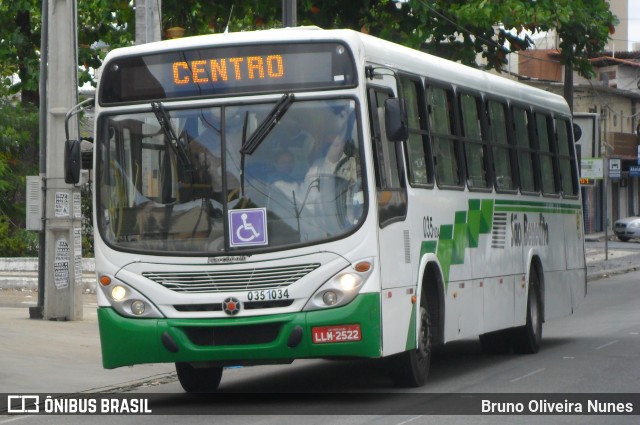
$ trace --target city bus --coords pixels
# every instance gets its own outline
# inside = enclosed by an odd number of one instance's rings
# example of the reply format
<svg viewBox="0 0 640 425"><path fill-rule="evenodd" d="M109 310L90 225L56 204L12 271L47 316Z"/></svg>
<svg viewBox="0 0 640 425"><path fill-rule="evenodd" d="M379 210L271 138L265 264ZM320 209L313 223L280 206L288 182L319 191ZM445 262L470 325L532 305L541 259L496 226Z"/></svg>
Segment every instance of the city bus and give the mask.
<svg viewBox="0 0 640 425"><path fill-rule="evenodd" d="M586 293L582 211L571 113L565 101L557 95L357 32L304 27L190 37L118 49L109 52L99 73L95 102L94 179L95 264L98 283L98 314L103 366L108 369L146 363L174 363L179 381L186 392L216 391L226 367L290 363L297 359L378 359L396 386L422 386L427 379L433 347L475 336L485 353L535 353L540 347L544 320L570 314Z"/></svg>

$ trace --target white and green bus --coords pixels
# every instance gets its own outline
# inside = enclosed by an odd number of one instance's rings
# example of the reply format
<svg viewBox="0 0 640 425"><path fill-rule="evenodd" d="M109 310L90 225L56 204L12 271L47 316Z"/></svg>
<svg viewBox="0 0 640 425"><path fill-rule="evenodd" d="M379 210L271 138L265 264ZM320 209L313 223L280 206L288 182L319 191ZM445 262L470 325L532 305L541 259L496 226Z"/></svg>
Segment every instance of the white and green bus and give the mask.
<svg viewBox="0 0 640 425"><path fill-rule="evenodd" d="M383 358L396 385L421 386L427 378L432 346L478 335L484 351L530 353L539 350L543 321L571 313L586 291L582 212L570 109L560 96L353 31L298 28L192 37L114 50L103 61L95 102L94 202L96 271L98 280L98 316L104 368L150 363L174 362L182 386L187 392L216 391L226 366L286 363L305 358Z"/></svg>

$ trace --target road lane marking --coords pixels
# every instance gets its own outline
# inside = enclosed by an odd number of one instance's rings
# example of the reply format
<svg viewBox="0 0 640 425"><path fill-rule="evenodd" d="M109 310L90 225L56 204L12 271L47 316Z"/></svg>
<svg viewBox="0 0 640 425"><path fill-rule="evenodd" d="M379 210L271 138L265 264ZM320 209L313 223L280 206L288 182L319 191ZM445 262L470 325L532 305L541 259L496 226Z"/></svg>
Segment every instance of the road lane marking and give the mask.
<svg viewBox="0 0 640 425"><path fill-rule="evenodd" d="M595 350L599 350L615 344L619 342L619 340L615 340L608 343L607 343L595 348Z"/></svg>
<svg viewBox="0 0 640 425"><path fill-rule="evenodd" d="M26 415L24 416L18 416L4 420L0 420L0 424L4 424L32 417L33 416Z"/></svg>
<svg viewBox="0 0 640 425"><path fill-rule="evenodd" d="M396 424L397 425L404 425L409 423L413 421L422 417L424 417L421 415L419 416L417 416L404 421Z"/></svg>
<svg viewBox="0 0 640 425"><path fill-rule="evenodd" d="M519 377L513 379L509 382L513 383L518 381L529 377L541 372L545 370L545 368L541 368L534 371Z"/></svg>

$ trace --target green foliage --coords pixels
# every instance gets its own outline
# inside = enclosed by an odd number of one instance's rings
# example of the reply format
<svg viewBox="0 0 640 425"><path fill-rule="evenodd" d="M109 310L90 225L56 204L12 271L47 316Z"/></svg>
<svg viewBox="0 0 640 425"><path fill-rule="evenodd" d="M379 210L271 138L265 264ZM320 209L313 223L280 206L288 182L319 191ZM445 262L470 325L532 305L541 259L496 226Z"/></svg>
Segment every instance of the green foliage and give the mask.
<svg viewBox="0 0 640 425"><path fill-rule="evenodd" d="M91 72L99 68L108 50L134 44L135 11L131 4L128 0L78 0L78 38L79 82L80 86L89 83L95 85L95 79Z"/></svg>
<svg viewBox="0 0 640 425"><path fill-rule="evenodd" d="M0 216L0 257L13 257L34 256L38 256L38 233L26 231L25 229L16 229L13 223L5 216Z"/></svg>
<svg viewBox="0 0 640 425"><path fill-rule="evenodd" d="M593 70L588 58L602 50L617 20L605 0L411 0L400 2L389 0L297 0L298 25L314 25L324 28L351 28L474 66L477 53L485 57L489 68L500 70L505 66L508 52L524 50L534 43L527 34L554 29L559 33L562 64L573 64L575 70L583 76L593 76ZM25 176L38 173L38 124L40 41L42 25L42 2L38 0L0 1L0 125L0 255L31 252L33 234L24 232ZM281 27L282 21L282 0L221 0L213 2L198 0L163 0L162 30L177 26L183 27L188 35L220 33L228 27L229 31L243 31ZM133 44L135 25L135 0L78 0L79 84L95 83L93 73L101 64L108 50ZM84 227L85 249L92 244L90 227ZM82 199L90 199L91 193L85 192Z"/></svg>
<svg viewBox="0 0 640 425"><path fill-rule="evenodd" d="M22 104L4 99L0 101L0 214L8 216L17 227L24 226L26 175L38 174L38 164L39 154L36 143L38 132L38 112L34 106Z"/></svg>
<svg viewBox="0 0 640 425"><path fill-rule="evenodd" d="M579 73L586 77L593 74L587 57L602 49L617 20L604 0L410 0L406 3L387 0L346 1L342 0L298 0L298 24L303 25L316 25L323 28L348 28L365 31L377 36L473 65L478 52L487 59L490 68L502 69L509 51L525 50L532 42L523 31L537 32L555 28L560 34L563 63L572 62ZM41 1L37 0L0 1L0 83L11 93L21 93L23 101L38 104L39 57L41 24ZM281 27L282 0L223 0L212 2L197 0L164 0L162 4L162 30L179 25L186 30L186 35L192 35L223 32L227 26L231 32ZM94 82L92 71L99 67L108 49L133 44L135 21L134 1L126 0L78 0L79 83ZM10 80L11 75L18 75L19 79Z"/></svg>
<svg viewBox="0 0 640 425"><path fill-rule="evenodd" d="M15 256L32 255L35 249L37 255L37 236L25 230L25 207L26 175L38 174L38 152L35 150L38 130L38 116L37 109L33 106L10 101L5 98L0 101L0 256Z"/></svg>

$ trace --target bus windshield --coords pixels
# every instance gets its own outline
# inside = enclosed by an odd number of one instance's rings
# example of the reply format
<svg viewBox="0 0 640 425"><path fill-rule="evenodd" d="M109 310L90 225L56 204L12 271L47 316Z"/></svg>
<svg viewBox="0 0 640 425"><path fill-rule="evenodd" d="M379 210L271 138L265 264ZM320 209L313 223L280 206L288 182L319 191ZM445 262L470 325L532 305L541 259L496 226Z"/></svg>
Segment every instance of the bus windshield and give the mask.
<svg viewBox="0 0 640 425"><path fill-rule="evenodd" d="M107 243L122 250L201 255L273 248L320 242L350 233L363 219L365 198L362 180L360 139L356 122L356 104L352 99L292 101L287 109L277 116L277 122L251 150L245 147L260 124L270 119L275 103L208 107L193 109L171 109L165 104L153 104L153 111L103 116L98 123L100 136L96 175L98 228Z"/></svg>

